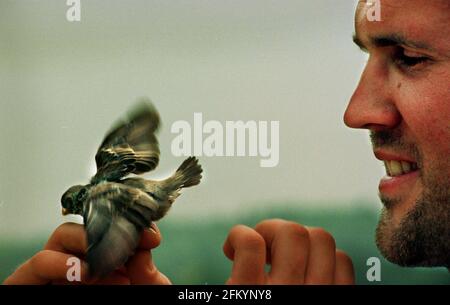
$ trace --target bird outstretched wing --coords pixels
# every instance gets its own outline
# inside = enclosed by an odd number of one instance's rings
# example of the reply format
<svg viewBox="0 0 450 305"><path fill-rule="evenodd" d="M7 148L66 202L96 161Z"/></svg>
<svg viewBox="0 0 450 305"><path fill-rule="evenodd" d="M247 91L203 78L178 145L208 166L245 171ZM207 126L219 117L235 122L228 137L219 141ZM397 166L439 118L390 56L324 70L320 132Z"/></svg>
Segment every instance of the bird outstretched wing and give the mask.
<svg viewBox="0 0 450 305"><path fill-rule="evenodd" d="M117 183L109 182L96 185L92 187L86 200L83 216L87 234L88 246L86 258L89 266L89 274L97 279L105 276L124 264L127 260L134 252L138 244L142 230L150 226L152 219L158 208L158 204L146 193L138 189L130 187Z"/></svg>
<svg viewBox="0 0 450 305"><path fill-rule="evenodd" d="M108 133L101 144L97 152L95 157L97 168L97 172L90 182L94 184L104 181L117 181L121 178L131 173L138 174L153 170L158 164L160 152L158 141L154 133L159 129L160 122L160 118L158 113L154 106L147 100L143 99L128 113L126 117L118 121Z"/></svg>

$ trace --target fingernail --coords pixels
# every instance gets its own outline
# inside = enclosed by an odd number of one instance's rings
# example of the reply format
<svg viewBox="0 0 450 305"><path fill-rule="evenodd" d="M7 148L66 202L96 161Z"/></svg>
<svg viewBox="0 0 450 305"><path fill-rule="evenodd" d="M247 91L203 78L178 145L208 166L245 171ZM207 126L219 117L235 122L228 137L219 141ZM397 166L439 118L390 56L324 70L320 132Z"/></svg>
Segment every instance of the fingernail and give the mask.
<svg viewBox="0 0 450 305"><path fill-rule="evenodd" d="M153 222L148 229L147 227L147 230L155 234L158 234L158 231L155 224Z"/></svg>

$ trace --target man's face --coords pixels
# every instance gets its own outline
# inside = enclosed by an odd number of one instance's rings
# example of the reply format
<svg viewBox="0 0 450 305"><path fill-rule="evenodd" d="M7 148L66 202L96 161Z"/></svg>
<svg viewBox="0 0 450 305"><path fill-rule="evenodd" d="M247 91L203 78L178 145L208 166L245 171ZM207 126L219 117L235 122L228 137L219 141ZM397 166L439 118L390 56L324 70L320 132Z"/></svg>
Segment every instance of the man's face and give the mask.
<svg viewBox="0 0 450 305"><path fill-rule="evenodd" d="M344 116L345 124L353 128L365 128L370 130L375 156L385 162L387 175L380 181L379 190L381 199L384 205L377 231L377 243L380 250L387 259L400 265L417 266L450 266L450 0L381 0L381 21L369 21L366 11L372 7L366 5L366 1L359 1L355 17L355 42L370 55L359 84L352 97Z"/></svg>

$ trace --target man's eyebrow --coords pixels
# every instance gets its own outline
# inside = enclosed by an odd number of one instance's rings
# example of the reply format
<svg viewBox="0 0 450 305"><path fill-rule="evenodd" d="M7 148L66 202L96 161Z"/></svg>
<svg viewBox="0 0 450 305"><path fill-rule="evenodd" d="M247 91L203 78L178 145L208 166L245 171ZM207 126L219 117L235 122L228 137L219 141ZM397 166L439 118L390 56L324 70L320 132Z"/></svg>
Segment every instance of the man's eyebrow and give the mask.
<svg viewBox="0 0 450 305"><path fill-rule="evenodd" d="M415 41L408 39L402 35L398 34L390 34L388 35L383 35L372 37L370 39L370 44L376 47L399 46L405 46L417 49L427 50L430 51L434 51L433 48L424 42L419 41ZM353 42L363 51L367 52L368 48L355 33L353 36Z"/></svg>

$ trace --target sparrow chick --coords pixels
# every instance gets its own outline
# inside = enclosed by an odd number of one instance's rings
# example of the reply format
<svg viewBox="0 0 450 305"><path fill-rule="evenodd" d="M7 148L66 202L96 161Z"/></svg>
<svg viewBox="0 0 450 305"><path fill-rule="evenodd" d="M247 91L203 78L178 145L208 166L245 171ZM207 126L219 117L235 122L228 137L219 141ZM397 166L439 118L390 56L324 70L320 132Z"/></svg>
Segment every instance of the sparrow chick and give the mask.
<svg viewBox="0 0 450 305"><path fill-rule="evenodd" d="M160 152L158 142L155 134L160 124L160 118L158 112L149 101L141 101L126 117L115 124L101 144L95 156L97 172L91 179L89 184L72 186L63 195L61 199L63 215L70 214L82 215L87 235L88 246L86 260L89 266L90 277L100 278L105 276L124 264L134 252L138 244L142 230L149 227L153 221L161 219L167 212L176 198L180 195L180 189L200 184L202 169L195 157L188 157L169 178L158 181L134 177L124 178L130 174L138 175L155 169L158 164Z"/></svg>

